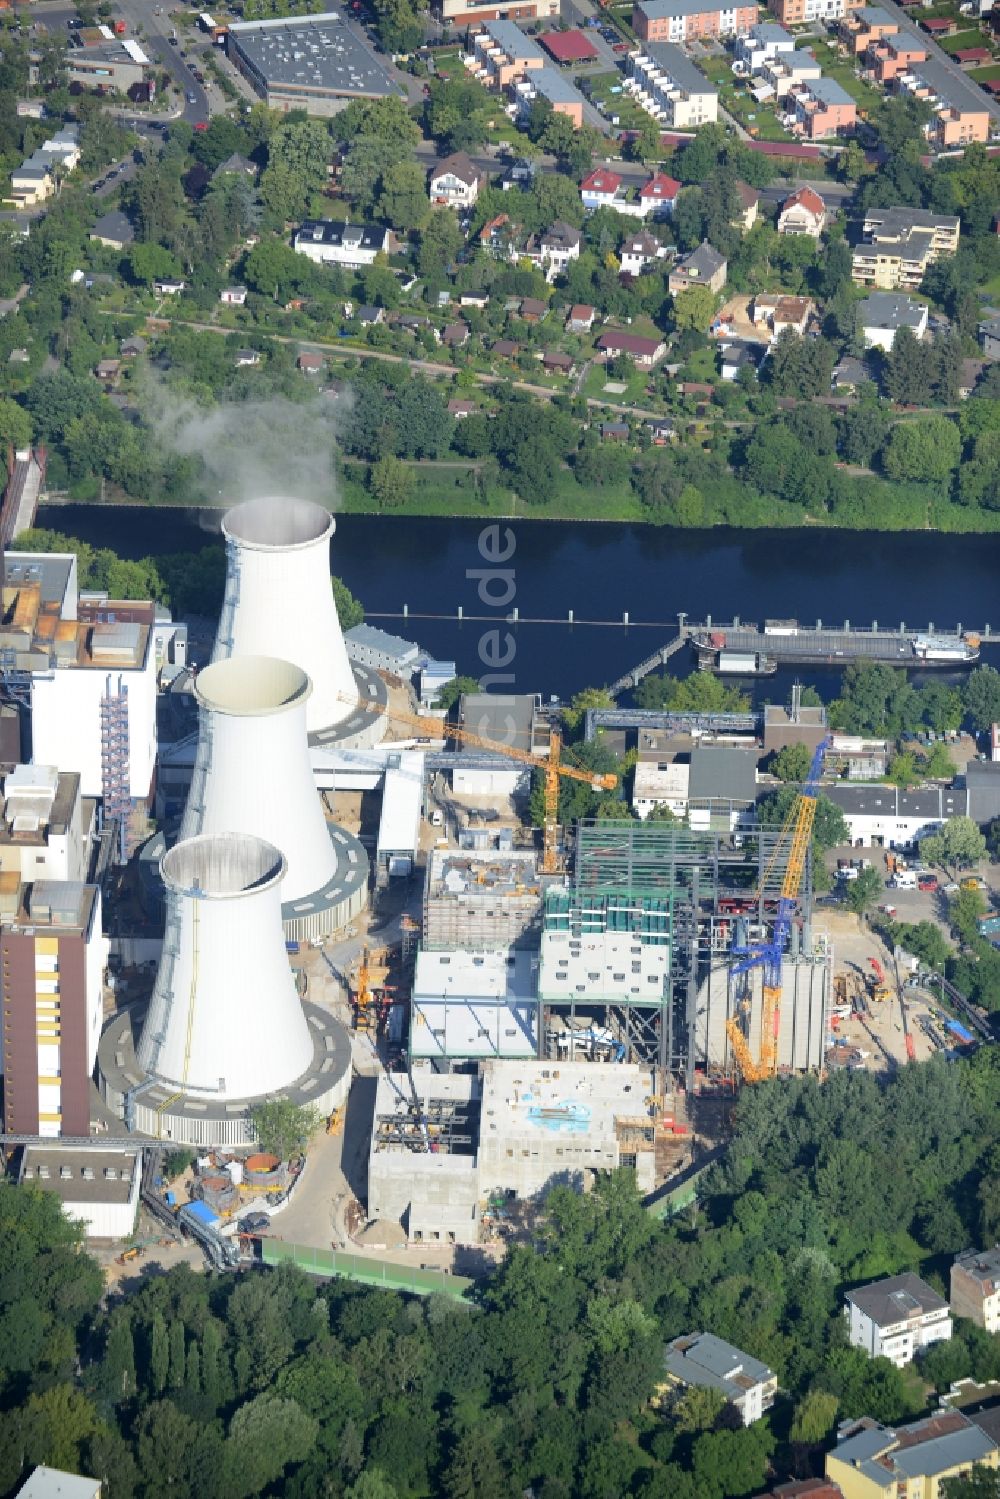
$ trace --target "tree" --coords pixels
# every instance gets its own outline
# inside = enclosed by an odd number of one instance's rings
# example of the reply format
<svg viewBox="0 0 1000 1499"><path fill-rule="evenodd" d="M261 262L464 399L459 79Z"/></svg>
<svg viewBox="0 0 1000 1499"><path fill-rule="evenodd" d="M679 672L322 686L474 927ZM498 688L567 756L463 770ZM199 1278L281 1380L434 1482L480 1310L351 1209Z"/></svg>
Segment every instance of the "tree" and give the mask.
<svg viewBox="0 0 1000 1499"><path fill-rule="evenodd" d="M308 201L308 190L304 181L292 165L276 159L266 168L261 177L259 187L260 198L275 220L283 224L299 219L304 215Z"/></svg>
<svg viewBox="0 0 1000 1499"><path fill-rule="evenodd" d="M462 696L479 694L480 688L479 680L470 676L459 675L445 683L438 694L435 706L439 709L449 712Z"/></svg>
<svg viewBox="0 0 1000 1499"><path fill-rule="evenodd" d="M376 462L369 472L369 490L381 509L399 508L405 504L413 489L413 473L411 468L401 460L391 455L387 455Z"/></svg>
<svg viewBox="0 0 1000 1499"><path fill-rule="evenodd" d="M403 161L389 166L382 175L378 209L380 215L399 231L406 232L419 227L427 220L430 210L426 187L426 174L424 168L416 161Z"/></svg>
<svg viewBox="0 0 1000 1499"><path fill-rule="evenodd" d="M417 265L421 276L443 278L463 245L463 237L454 213L448 207L433 210L420 232Z"/></svg>
<svg viewBox="0 0 1000 1499"><path fill-rule="evenodd" d="M828 1437L836 1418L839 1402L836 1396L825 1391L814 1388L796 1405L790 1430L790 1441L812 1447L821 1443Z"/></svg>
<svg viewBox="0 0 1000 1499"><path fill-rule="evenodd" d="M299 1107L287 1100L276 1100L252 1106L250 1112L251 1124L263 1150L285 1160L305 1150L310 1138L319 1128L322 1121L317 1110L311 1106Z"/></svg>
<svg viewBox="0 0 1000 1499"><path fill-rule="evenodd" d="M976 1464L968 1475L943 1479L940 1489L941 1499L1000 1499L1000 1473Z"/></svg>
<svg viewBox="0 0 1000 1499"><path fill-rule="evenodd" d="M605 688L590 687L575 693L568 706L563 707L561 715L565 729L570 736L574 737L580 728L588 709L613 709L616 703Z"/></svg>
<svg viewBox="0 0 1000 1499"><path fill-rule="evenodd" d="M958 465L961 451L961 439L956 423L941 415L932 415L900 423L893 428L881 460L886 475L894 480L940 481L946 479Z"/></svg>
<svg viewBox="0 0 1000 1499"><path fill-rule="evenodd" d="M691 1386L684 1389L671 1409L671 1415L677 1430L682 1433L696 1434L713 1428L726 1402L725 1396L719 1391L710 1387Z"/></svg>
<svg viewBox="0 0 1000 1499"><path fill-rule="evenodd" d="M930 752L925 758L921 767L923 775L931 779L942 779L949 780L955 775L955 766L946 744L939 739L932 747Z"/></svg>
<svg viewBox="0 0 1000 1499"><path fill-rule="evenodd" d="M846 901L851 910L861 919L865 913L876 901L883 888L882 878L877 869L869 867L860 870L856 879L847 883Z"/></svg>
<svg viewBox="0 0 1000 1499"><path fill-rule="evenodd" d="M785 745L773 756L770 767L771 773L783 781L804 782L811 767L812 755L807 745L799 743Z"/></svg>
<svg viewBox="0 0 1000 1499"><path fill-rule="evenodd" d="M246 1496L258 1494L276 1482L290 1465L304 1461L313 1447L318 1433L318 1423L294 1402L271 1393L264 1393L243 1405L233 1415L229 1429L229 1440L238 1455L236 1470L240 1494Z"/></svg>
<svg viewBox="0 0 1000 1499"><path fill-rule="evenodd" d="M921 839L920 844L921 857L931 863L954 869L972 867L986 856L986 839L974 821L965 815L948 819L938 831Z"/></svg>
<svg viewBox="0 0 1000 1499"><path fill-rule="evenodd" d="M974 946L979 936L979 921L986 911L986 901L981 892L977 890L960 890L949 903L948 915L949 925L953 934L970 946Z"/></svg>
<svg viewBox="0 0 1000 1499"><path fill-rule="evenodd" d="M26 410L16 401L8 397L0 397L0 451L5 451L8 446L17 450L30 446L32 431L31 419Z"/></svg>
<svg viewBox="0 0 1000 1499"><path fill-rule="evenodd" d="M680 293L675 299L673 307L673 316L676 326L680 329L696 329L704 332L710 324L716 301L714 294L706 287L692 287Z"/></svg>
<svg viewBox="0 0 1000 1499"><path fill-rule="evenodd" d="M335 606L342 631L348 631L364 621L365 612L363 607L339 577L333 576L331 580Z"/></svg>
<svg viewBox="0 0 1000 1499"><path fill-rule="evenodd" d="M972 671L965 685L963 696L966 715L976 733L986 733L992 724L1000 721L1000 671L991 666L979 666Z"/></svg>

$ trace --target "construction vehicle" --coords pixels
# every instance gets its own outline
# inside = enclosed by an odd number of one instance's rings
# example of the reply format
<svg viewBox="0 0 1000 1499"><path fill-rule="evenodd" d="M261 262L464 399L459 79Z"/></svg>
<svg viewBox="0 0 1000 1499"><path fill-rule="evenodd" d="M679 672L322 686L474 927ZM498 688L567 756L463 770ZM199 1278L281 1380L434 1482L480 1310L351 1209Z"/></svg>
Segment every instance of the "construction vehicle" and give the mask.
<svg viewBox="0 0 1000 1499"><path fill-rule="evenodd" d="M544 775L543 873L558 874L560 867L558 811L559 778L563 777L588 784L595 790L613 790L618 784L618 775L584 770L561 762L562 739L558 730L553 728L550 733L548 758L478 735L460 725L442 723L439 719L421 717L393 707L369 702L365 707L411 728L422 737L439 739L443 734L464 743L495 752L541 771Z"/></svg>
<svg viewBox="0 0 1000 1499"><path fill-rule="evenodd" d="M916 1061L915 1043L909 1027L907 1009L898 964L894 955L893 962L895 986L899 1001L903 1036L907 1061L912 1062Z"/></svg>
<svg viewBox="0 0 1000 1499"><path fill-rule="evenodd" d="M868 988L872 999L877 1002L883 1002L892 998L893 991L886 979L884 971L879 961L873 957L869 957L869 964L872 970L872 975L868 980Z"/></svg>
<svg viewBox="0 0 1000 1499"><path fill-rule="evenodd" d="M763 967L761 1039L759 1060L753 1058L741 1019L749 1019L749 991L745 994L736 1014L727 1021L726 1030L738 1068L746 1082L758 1082L776 1075L777 1070L783 955L805 870L815 817L819 784L826 750L831 742L827 737L816 748L806 780L784 823L761 881L761 892L767 889L768 878L782 857L787 858L771 939L765 944L733 946L733 955L739 959L732 970L734 977L744 976L747 983L751 970Z"/></svg>
<svg viewBox="0 0 1000 1499"><path fill-rule="evenodd" d="M353 999L356 1030L369 1032L377 1029L376 990L381 988L387 974L389 951L388 947L371 948L364 946L353 987Z"/></svg>
<svg viewBox="0 0 1000 1499"><path fill-rule="evenodd" d="M125 1249L120 1255L116 1257L116 1263L123 1265L141 1257L144 1253L144 1248L140 1245L133 1245Z"/></svg>

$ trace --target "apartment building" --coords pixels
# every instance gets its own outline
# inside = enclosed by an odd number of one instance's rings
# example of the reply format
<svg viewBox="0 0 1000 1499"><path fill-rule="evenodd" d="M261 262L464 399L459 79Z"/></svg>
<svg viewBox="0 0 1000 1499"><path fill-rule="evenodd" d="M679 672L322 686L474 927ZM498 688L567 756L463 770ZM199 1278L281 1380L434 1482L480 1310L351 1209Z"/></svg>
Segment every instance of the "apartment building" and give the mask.
<svg viewBox="0 0 1000 1499"><path fill-rule="evenodd" d="M817 21L826 22L838 21L861 8L864 0L770 0L770 7L777 20L784 26L800 25Z"/></svg>
<svg viewBox="0 0 1000 1499"><path fill-rule="evenodd" d="M710 0L635 0L631 25L642 42L666 42L679 43L698 39L743 35L758 21L759 5L740 3L725 7L714 6Z"/></svg>
<svg viewBox="0 0 1000 1499"><path fill-rule="evenodd" d="M811 140L843 135L853 131L857 118L856 102L839 83L832 79L822 76L805 84L795 100L795 118L793 130Z"/></svg>
<svg viewBox="0 0 1000 1499"><path fill-rule="evenodd" d="M664 1365L666 1380L661 1390L677 1386L715 1389L739 1411L744 1426L750 1426L772 1407L777 1388L777 1377L768 1366L711 1333L677 1337L665 1348Z"/></svg>
<svg viewBox="0 0 1000 1499"><path fill-rule="evenodd" d="M957 1256L951 1268L950 1281L950 1301L954 1315L967 1318L992 1334L1000 1333L1000 1244L986 1250L969 1250Z"/></svg>
<svg viewBox="0 0 1000 1499"><path fill-rule="evenodd" d="M863 5L861 9L849 14L840 20L837 30L838 39L857 57L861 56L871 44L899 32L899 23L890 13L878 6Z"/></svg>
<svg viewBox="0 0 1000 1499"><path fill-rule="evenodd" d="M763 63L755 81L758 97L762 99L772 97L789 112L794 113L794 101L809 85L822 77L822 70L813 53L803 47L789 54L778 54Z"/></svg>
<svg viewBox="0 0 1000 1499"><path fill-rule="evenodd" d="M693 129L718 120L718 92L677 44L654 42L629 55L626 88L646 112L671 129Z"/></svg>
<svg viewBox="0 0 1000 1499"><path fill-rule="evenodd" d="M908 207L894 206L885 209L871 208L867 214L863 226L864 239L855 250L852 262L852 278L856 284L869 286L882 290L911 289L919 286L929 264L945 256L956 254L959 242L959 217Z"/></svg>
<svg viewBox="0 0 1000 1499"><path fill-rule="evenodd" d="M845 1313L850 1344L862 1349L871 1357L886 1357L898 1368L904 1367L920 1352L936 1342L952 1337L952 1320L947 1302L915 1274L907 1272L851 1290L845 1295Z"/></svg>
<svg viewBox="0 0 1000 1499"><path fill-rule="evenodd" d="M438 0L437 7L442 20L457 28L472 26L503 19L529 21L559 17L559 0Z"/></svg>
<svg viewBox="0 0 1000 1499"><path fill-rule="evenodd" d="M918 65L926 61L928 52L918 38L908 33L889 35L871 42L864 53L864 67L878 83L886 87L910 72Z"/></svg>
<svg viewBox="0 0 1000 1499"><path fill-rule="evenodd" d="M794 38L785 28L773 22L758 22L750 28L749 32L737 39L734 49L734 70L749 75L757 74L765 62L772 61L776 56L790 55L795 49Z"/></svg>
<svg viewBox="0 0 1000 1499"><path fill-rule="evenodd" d="M533 69L509 85L508 91L513 102L516 114L523 117L528 114L536 98L548 100L554 114L560 114L568 118L576 130L582 127L586 102L583 96L571 81L555 66L547 64L541 68Z"/></svg>
<svg viewBox="0 0 1000 1499"><path fill-rule="evenodd" d="M971 80L953 74L937 59L929 56L898 77L896 85L899 92L910 94L928 103L934 111L934 116L924 128L929 141L940 149L988 141L990 134L990 116L978 86Z"/></svg>
<svg viewBox="0 0 1000 1499"><path fill-rule="evenodd" d="M537 44L524 34L513 21L500 19L487 22L481 29L470 32L466 64L487 87L498 91L504 90L527 73L544 68L547 64L547 59Z"/></svg>
<svg viewBox="0 0 1000 1499"><path fill-rule="evenodd" d="M903 294L883 291L875 291L857 306L857 324L867 348L878 347L887 352L892 349L899 328L908 327L918 341L923 339L928 327L929 307Z"/></svg>
<svg viewBox="0 0 1000 1499"><path fill-rule="evenodd" d="M304 220L293 239L293 248L318 264L335 264L356 268L374 264L377 254L387 251L389 243L389 231L382 226L345 223L327 220Z"/></svg>
<svg viewBox="0 0 1000 1499"><path fill-rule="evenodd" d="M883 1426L869 1417L845 1421L838 1430L836 1446L826 1455L826 1477L838 1485L845 1499L887 1499L891 1495L907 1499L940 1499L945 1479L968 1474L976 1464L995 1470L1000 1462L1000 1448L979 1423L982 1417L971 1419L959 1411L948 1410L896 1429Z"/></svg>

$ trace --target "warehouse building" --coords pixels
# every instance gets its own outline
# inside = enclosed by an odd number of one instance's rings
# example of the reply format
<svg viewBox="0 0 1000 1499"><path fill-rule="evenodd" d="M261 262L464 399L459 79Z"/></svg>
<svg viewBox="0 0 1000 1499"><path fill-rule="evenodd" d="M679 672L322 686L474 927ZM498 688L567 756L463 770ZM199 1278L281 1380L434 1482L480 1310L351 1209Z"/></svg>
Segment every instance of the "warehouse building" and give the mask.
<svg viewBox="0 0 1000 1499"><path fill-rule="evenodd" d="M349 660L375 671L385 671L402 678L410 678L417 668L420 658L420 650L416 644L367 624L362 623L345 632L344 637Z"/></svg>
<svg viewBox="0 0 1000 1499"><path fill-rule="evenodd" d="M316 116L333 116L354 99L397 97L403 94L384 62L374 53L360 33L337 12L229 25L226 39L227 54L258 95L274 110L302 109Z"/></svg>
<svg viewBox="0 0 1000 1499"><path fill-rule="evenodd" d="M421 951L417 956L412 992L410 1051L413 1058L447 1061L492 1057L536 1057L538 1048L537 1000L535 996L536 956L530 951L513 949L486 951Z"/></svg>

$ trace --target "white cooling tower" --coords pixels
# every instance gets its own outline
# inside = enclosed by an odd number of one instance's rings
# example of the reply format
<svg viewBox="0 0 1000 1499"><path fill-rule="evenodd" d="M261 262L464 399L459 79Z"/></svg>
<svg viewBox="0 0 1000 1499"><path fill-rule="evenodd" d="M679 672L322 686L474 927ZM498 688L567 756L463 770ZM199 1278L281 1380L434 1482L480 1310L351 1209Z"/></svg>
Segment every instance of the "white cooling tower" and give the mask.
<svg viewBox="0 0 1000 1499"><path fill-rule="evenodd" d="M236 655L268 655L292 661L308 674L314 689L307 705L307 725L310 735L344 722L358 706L358 689L348 657L333 597L330 567L330 540L336 523L323 506L300 499L276 496L250 500L227 511L221 524L227 547L227 573L224 600L212 661Z"/></svg>
<svg viewBox="0 0 1000 1499"><path fill-rule="evenodd" d="M184 1095L218 1101L246 1099L285 1089L304 1075L313 1061L313 1041L288 962L281 918L280 886L286 863L278 849L258 837L232 832L193 838L177 844L160 861L167 907L163 952L136 1058L149 1077Z"/></svg>
<svg viewBox="0 0 1000 1499"><path fill-rule="evenodd" d="M301 667L270 657L242 655L215 662L197 677L194 690L200 706L199 741L191 787L180 829L180 839L231 831L256 835L281 848L288 866L280 888L283 904L320 899L337 874L337 858L317 792L308 749L306 718L312 687Z"/></svg>

